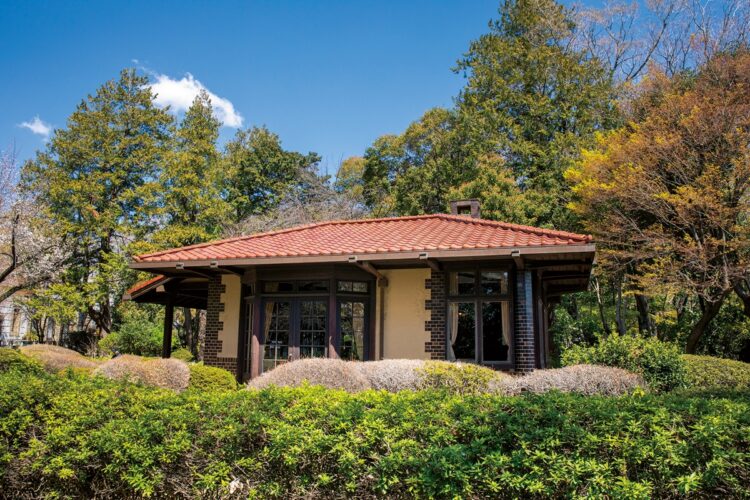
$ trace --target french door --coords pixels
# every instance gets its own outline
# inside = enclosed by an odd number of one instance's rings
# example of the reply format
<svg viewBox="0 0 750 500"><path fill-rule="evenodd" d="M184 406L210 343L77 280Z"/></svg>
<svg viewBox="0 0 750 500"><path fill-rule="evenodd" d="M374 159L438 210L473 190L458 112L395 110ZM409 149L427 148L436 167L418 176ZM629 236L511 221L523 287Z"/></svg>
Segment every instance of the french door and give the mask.
<svg viewBox="0 0 750 500"><path fill-rule="evenodd" d="M263 309L263 357L262 368L264 372L272 369L278 365L291 360L308 357L326 357L328 342L328 298L274 298L264 298Z"/></svg>

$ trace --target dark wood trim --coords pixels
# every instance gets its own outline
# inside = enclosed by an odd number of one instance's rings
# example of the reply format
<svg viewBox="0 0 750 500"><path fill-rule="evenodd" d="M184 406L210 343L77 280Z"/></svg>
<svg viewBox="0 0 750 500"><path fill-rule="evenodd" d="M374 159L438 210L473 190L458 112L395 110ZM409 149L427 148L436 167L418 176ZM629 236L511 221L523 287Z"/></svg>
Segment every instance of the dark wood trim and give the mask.
<svg viewBox="0 0 750 500"><path fill-rule="evenodd" d="M174 318L174 299L172 294L169 294L165 308L163 334L162 358L171 358L171 349Z"/></svg>
<svg viewBox="0 0 750 500"><path fill-rule="evenodd" d="M262 337L262 299L257 292L253 300L252 338L251 341L251 356L250 377L254 378L261 375L263 355L263 346L264 340Z"/></svg>
<svg viewBox="0 0 750 500"><path fill-rule="evenodd" d="M339 347L338 336L338 306L336 294L337 285L337 281L335 277L330 279L328 303L328 316L327 327L328 333L327 337L328 341L327 356L330 358L338 359L341 355L338 351Z"/></svg>

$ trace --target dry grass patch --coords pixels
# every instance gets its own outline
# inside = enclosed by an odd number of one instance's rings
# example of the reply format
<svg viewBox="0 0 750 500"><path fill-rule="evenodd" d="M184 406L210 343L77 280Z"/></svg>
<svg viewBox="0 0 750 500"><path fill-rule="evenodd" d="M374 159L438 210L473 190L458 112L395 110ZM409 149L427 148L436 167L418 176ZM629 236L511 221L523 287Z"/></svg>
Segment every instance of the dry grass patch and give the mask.
<svg viewBox="0 0 750 500"><path fill-rule="evenodd" d="M179 392L187 388L190 380L190 371L187 363L174 359L152 358L144 358L132 355L122 355L105 362L96 369L94 373L115 380L126 380L142 383L146 385L169 389Z"/></svg>
<svg viewBox="0 0 750 500"><path fill-rule="evenodd" d="M517 395L525 392L538 393L543 393L553 390L589 395L618 395L631 393L637 388L645 388L646 384L641 376L623 369L611 367L581 364L555 369L537 370L528 375L504 378L495 387L496 392L511 395Z"/></svg>
<svg viewBox="0 0 750 500"><path fill-rule="evenodd" d="M24 354L40 362L47 371L55 373L70 368L82 371L92 371L99 365L98 361L86 357L75 351L58 346L45 344L34 344L26 346L20 347L20 351Z"/></svg>

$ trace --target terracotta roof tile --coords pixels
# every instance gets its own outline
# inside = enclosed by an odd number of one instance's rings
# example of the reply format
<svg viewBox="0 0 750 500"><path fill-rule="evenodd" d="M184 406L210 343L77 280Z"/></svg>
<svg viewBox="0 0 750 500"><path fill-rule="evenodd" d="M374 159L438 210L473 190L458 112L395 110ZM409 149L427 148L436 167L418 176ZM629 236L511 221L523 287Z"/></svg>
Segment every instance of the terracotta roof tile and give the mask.
<svg viewBox="0 0 750 500"><path fill-rule="evenodd" d="M281 230L206 243L141 255L134 258L135 262L180 262L198 260L212 260L299 256L316 256L414 251L580 245L592 242L591 236L519 225L455 215L438 214L433 215L323 222Z"/></svg>

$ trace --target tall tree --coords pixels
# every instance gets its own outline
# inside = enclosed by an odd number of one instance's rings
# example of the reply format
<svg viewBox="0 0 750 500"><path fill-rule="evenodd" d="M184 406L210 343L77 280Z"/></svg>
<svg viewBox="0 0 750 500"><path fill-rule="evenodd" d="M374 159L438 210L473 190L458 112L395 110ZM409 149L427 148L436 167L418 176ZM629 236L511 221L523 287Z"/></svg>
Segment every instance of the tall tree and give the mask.
<svg viewBox="0 0 750 500"><path fill-rule="evenodd" d="M627 273L634 284L634 290L646 294L674 295L688 293L698 297L701 313L690 329L686 350L692 353L726 298L750 271L750 111L750 52L716 56L694 76L669 77L652 71L642 95L632 105L633 121L622 129L599 136L598 148L585 152L582 161L568 172L568 177L574 184L575 202L571 207L583 218L588 229L596 235L604 251L600 253L600 261Z"/></svg>
<svg viewBox="0 0 750 500"><path fill-rule="evenodd" d="M127 284L125 253L132 242L142 240L153 228L160 169L168 158L171 117L166 111L156 107L146 79L131 69L122 71L118 80L109 81L80 103L68 120L66 128L57 130L43 151L25 164L22 175L26 188L44 208L55 230L74 245L73 262L64 280L75 291L84 291L88 313L101 331L110 332L112 320L112 305Z"/></svg>
<svg viewBox="0 0 750 500"><path fill-rule="evenodd" d="M201 91L187 111L175 133L174 153L166 163L161 174L163 197L161 208L164 226L153 235L153 242L160 247L176 247L203 242L219 236L224 222L230 214L231 207L222 198L221 186L220 155L217 146L220 122L214 116L209 96L206 91Z"/></svg>
<svg viewBox="0 0 750 500"><path fill-rule="evenodd" d="M569 191L563 179L563 172L577 157L581 146L590 143L594 131L614 127L618 114L614 104L615 92L610 73L599 60L590 56L590 52L576 47L573 13L553 0L505 0L499 9L500 18L490 23L490 32L472 42L468 52L458 63L456 71L464 74L467 80L454 109L432 109L398 136L381 136L366 152L365 193L369 206L386 203L393 213L425 213L445 210L450 197L464 193L479 198L493 207L486 214L516 222L571 228L570 212L564 207Z"/></svg>
<svg viewBox="0 0 750 500"><path fill-rule="evenodd" d="M529 214L536 225L554 225L562 228L571 226L565 204L568 195L562 174L578 156L581 146L590 143L594 131L610 128L616 124L617 112L614 105L615 91L609 72L599 60L591 57L589 52L577 49L573 42L576 28L573 12L552 0L507 0L500 6L500 18L490 24L490 32L471 43L468 53L458 62L457 70L467 75L467 83L458 98L459 121L478 150L499 155L523 192L534 198L534 211Z"/></svg>
<svg viewBox="0 0 750 500"><path fill-rule="evenodd" d="M310 178L307 174L317 174L317 166L321 158L313 152L305 154L284 149L278 136L264 127L254 127L249 130L240 130L227 145L224 157L225 187L226 199L232 208L234 223L239 222L250 216L260 214L276 206L288 189L303 189Z"/></svg>

